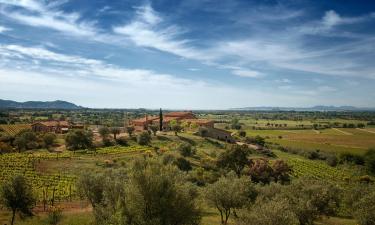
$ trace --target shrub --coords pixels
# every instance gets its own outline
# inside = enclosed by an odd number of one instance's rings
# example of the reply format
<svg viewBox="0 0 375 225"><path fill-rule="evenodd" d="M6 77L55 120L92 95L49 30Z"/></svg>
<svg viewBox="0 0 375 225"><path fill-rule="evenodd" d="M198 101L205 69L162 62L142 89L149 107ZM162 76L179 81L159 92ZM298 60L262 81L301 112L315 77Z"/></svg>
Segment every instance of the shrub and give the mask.
<svg viewBox="0 0 375 225"><path fill-rule="evenodd" d="M354 208L353 206L354 211L353 213L354 217L359 223L361 225L371 225L375 224L375 203L374 205L375 199L375 192L373 192L369 194L360 199L356 202L354 204Z"/></svg>
<svg viewBox="0 0 375 225"><path fill-rule="evenodd" d="M188 143L183 143L179 145L177 149L178 149L178 150L181 154L182 155L185 157L193 155L194 152L193 151L192 146Z"/></svg>
<svg viewBox="0 0 375 225"><path fill-rule="evenodd" d="M375 149L369 149L365 154L364 156L365 164L366 167L369 172L370 173L375 175Z"/></svg>
<svg viewBox="0 0 375 225"><path fill-rule="evenodd" d="M246 131L241 130L240 132L239 130L239 136L242 137L246 137Z"/></svg>
<svg viewBox="0 0 375 225"><path fill-rule="evenodd" d="M52 206L49 210L48 213L47 220L48 224L53 225L57 225L61 220L63 216L62 214L62 210L61 208Z"/></svg>
<svg viewBox="0 0 375 225"><path fill-rule="evenodd" d="M187 160L183 157L179 157L175 162L176 166L181 170L184 171L188 171L192 170L192 167L190 161Z"/></svg>
<svg viewBox="0 0 375 225"><path fill-rule="evenodd" d="M358 165L364 165L364 163L365 161L363 156L350 153L341 153L339 156L339 162L342 163L350 163Z"/></svg>
<svg viewBox="0 0 375 225"><path fill-rule="evenodd" d="M337 155L329 155L326 159L326 161L328 165L333 167L337 166L338 162L338 160L336 156Z"/></svg>
<svg viewBox="0 0 375 225"><path fill-rule="evenodd" d="M116 139L116 143L121 146L128 146L128 141L126 137L120 137Z"/></svg>
<svg viewBox="0 0 375 225"><path fill-rule="evenodd" d="M151 142L151 135L148 133L150 132L144 131L137 136L137 140L138 144L143 145L149 145Z"/></svg>
<svg viewBox="0 0 375 225"><path fill-rule="evenodd" d="M249 144L256 144L261 146L265 146L265 139L262 137L258 135L254 137L247 137L245 142Z"/></svg>

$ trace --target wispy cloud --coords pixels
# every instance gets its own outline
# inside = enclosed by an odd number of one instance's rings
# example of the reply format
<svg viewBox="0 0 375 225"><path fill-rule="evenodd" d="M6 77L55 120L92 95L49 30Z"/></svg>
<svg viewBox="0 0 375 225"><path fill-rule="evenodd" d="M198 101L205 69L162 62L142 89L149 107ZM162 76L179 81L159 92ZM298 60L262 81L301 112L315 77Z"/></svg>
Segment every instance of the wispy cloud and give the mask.
<svg viewBox="0 0 375 225"><path fill-rule="evenodd" d="M264 76L263 74L257 71L251 70L233 70L232 73L237 76L243 77L254 78L258 78Z"/></svg>
<svg viewBox="0 0 375 225"><path fill-rule="evenodd" d="M202 60L208 60L212 59L209 54L205 54L201 51L193 47L189 46L191 40L180 38L186 31L176 25L168 25L162 24L163 20L153 9L149 4L136 8L136 17L128 24L121 26L117 26L113 28L115 33L125 36L139 46L152 48L186 58Z"/></svg>
<svg viewBox="0 0 375 225"><path fill-rule="evenodd" d="M69 35L76 36L89 36L94 37L97 33L97 29L93 26L93 22L89 22L81 21L81 16L77 13L65 13L55 8L64 2L58 1L47 4L43 1L27 0L15 1L17 0L0 0L0 5L2 6L0 12L2 15L24 24L31 26L38 27L43 27L51 29L62 32Z"/></svg>
<svg viewBox="0 0 375 225"><path fill-rule="evenodd" d="M0 33L3 33L10 30L12 29L2 26L0 26Z"/></svg>

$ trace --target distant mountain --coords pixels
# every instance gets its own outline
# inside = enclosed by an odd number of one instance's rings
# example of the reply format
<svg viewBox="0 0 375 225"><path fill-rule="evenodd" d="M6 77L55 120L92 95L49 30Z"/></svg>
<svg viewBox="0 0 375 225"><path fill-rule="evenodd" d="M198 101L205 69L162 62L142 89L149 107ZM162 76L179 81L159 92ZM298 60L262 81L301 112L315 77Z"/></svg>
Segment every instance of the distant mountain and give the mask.
<svg viewBox="0 0 375 225"><path fill-rule="evenodd" d="M0 108L10 108L25 109L29 109L33 108L38 109L78 109L82 108L82 107L66 101L57 100L55 101L35 101L19 102L8 100L4 100L0 99Z"/></svg>
<svg viewBox="0 0 375 225"><path fill-rule="evenodd" d="M262 107L253 107L233 108L229 110L251 111L375 111L375 108L368 107L364 107L344 106L323 106L303 107L270 107L266 106Z"/></svg>

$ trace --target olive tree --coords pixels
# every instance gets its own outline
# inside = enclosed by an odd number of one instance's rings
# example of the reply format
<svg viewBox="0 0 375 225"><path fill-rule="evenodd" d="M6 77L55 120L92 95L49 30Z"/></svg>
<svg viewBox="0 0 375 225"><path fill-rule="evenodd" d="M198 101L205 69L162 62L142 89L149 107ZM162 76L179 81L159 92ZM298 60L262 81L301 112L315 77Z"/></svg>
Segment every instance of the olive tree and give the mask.
<svg viewBox="0 0 375 225"><path fill-rule="evenodd" d="M226 225L231 214L233 210L238 209L244 206L245 204L254 200L256 195L256 191L252 186L250 180L244 177L239 178L232 174L230 174L226 177L222 177L216 182L207 186L204 194L208 204L214 207L219 211L221 219L221 224Z"/></svg>
<svg viewBox="0 0 375 225"><path fill-rule="evenodd" d="M23 216L33 216L32 210L35 205L36 200L33 194L31 186L27 183L24 177L20 176L16 176L2 186L1 193L1 200L2 204L12 212L11 225L14 225L15 217L16 213L20 213Z"/></svg>
<svg viewBox="0 0 375 225"><path fill-rule="evenodd" d="M236 145L231 148L227 150L219 156L219 158L217 162L218 166L227 169L232 170L236 173L238 177L240 176L242 171L249 162L248 156L250 152L248 148L244 145L240 146L241 145Z"/></svg>

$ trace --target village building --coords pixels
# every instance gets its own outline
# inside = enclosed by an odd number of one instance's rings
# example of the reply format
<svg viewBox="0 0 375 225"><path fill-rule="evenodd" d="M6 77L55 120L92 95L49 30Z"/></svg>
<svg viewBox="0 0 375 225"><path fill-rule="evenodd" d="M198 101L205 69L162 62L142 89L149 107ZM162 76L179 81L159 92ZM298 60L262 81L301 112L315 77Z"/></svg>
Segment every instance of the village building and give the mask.
<svg viewBox="0 0 375 225"><path fill-rule="evenodd" d="M232 133L226 130L216 128L212 127L206 127L207 131L204 135L205 137L209 137L213 138L230 143L234 143L236 142L233 136L232 137Z"/></svg>
<svg viewBox="0 0 375 225"><path fill-rule="evenodd" d="M180 123L186 122L189 123L195 123L193 122L199 123L198 126L203 124L207 124L208 125L212 123L206 120L202 120L198 119L197 118L191 111L187 111L185 112L175 112L165 113L163 116L163 130L170 130L170 125L169 127L170 122L174 120ZM135 130L137 131L148 130L149 126L152 125L160 125L160 120L159 116L152 116L144 115L146 116L141 118L135 119L130 121L130 125L134 126ZM213 122L212 125L213 127Z"/></svg>
<svg viewBox="0 0 375 225"><path fill-rule="evenodd" d="M79 124L70 123L67 121L38 121L40 122L36 122L31 125L32 129L32 131L37 132L45 132L62 133L66 133L71 129L83 129L84 127L83 125Z"/></svg>

